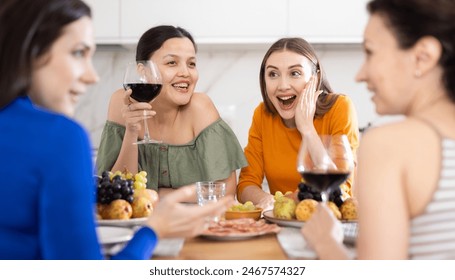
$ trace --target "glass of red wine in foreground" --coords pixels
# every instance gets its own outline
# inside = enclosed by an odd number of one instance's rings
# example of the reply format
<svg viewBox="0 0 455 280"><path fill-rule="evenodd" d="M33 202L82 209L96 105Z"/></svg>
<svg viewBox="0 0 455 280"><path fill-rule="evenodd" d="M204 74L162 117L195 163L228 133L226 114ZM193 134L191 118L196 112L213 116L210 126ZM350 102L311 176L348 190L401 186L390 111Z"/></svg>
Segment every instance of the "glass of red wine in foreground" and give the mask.
<svg viewBox="0 0 455 280"><path fill-rule="evenodd" d="M162 86L162 82L160 73L155 63L149 60L150 61L137 61L129 63L126 69L123 84L125 90L130 89L132 90L130 97L139 102L145 102L150 103L157 97L161 90ZM161 143L161 141L151 139L147 123L147 116L145 115L146 111L144 111L144 139L134 143L137 144Z"/></svg>
<svg viewBox="0 0 455 280"><path fill-rule="evenodd" d="M309 139L303 138L300 148L297 163L297 171L301 174L305 184L317 189L321 192L322 202L327 203L330 192L341 184L345 182L351 173L354 167L354 163L353 154L348 140L346 135L320 135L320 137L315 139Z"/></svg>

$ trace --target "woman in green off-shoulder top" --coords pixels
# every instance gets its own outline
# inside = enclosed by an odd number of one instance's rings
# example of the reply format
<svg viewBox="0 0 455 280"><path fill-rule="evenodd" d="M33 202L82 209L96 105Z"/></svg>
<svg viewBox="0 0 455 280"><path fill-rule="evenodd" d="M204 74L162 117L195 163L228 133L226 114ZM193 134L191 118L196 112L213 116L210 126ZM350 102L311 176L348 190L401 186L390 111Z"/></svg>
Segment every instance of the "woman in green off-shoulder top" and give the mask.
<svg viewBox="0 0 455 280"><path fill-rule="evenodd" d="M233 131L221 118L211 99L206 94L194 92L198 77L196 62L196 46L192 37L187 31L179 27L169 26L157 26L144 33L137 44L136 60L154 60L162 74L163 86L160 93L153 103L137 102L130 97L131 90L125 91L121 88L112 95L108 112L108 118L103 131L97 157L97 166L99 174L105 170L117 171L127 169L133 173L143 170L147 172L147 187L155 189L162 196L176 188L193 184L198 181L213 180L221 180L226 182L227 194L235 194L237 181L236 170L247 165L242 149ZM138 145L133 143L144 136L143 119L144 110L148 116L147 123L152 138L163 142Z"/></svg>

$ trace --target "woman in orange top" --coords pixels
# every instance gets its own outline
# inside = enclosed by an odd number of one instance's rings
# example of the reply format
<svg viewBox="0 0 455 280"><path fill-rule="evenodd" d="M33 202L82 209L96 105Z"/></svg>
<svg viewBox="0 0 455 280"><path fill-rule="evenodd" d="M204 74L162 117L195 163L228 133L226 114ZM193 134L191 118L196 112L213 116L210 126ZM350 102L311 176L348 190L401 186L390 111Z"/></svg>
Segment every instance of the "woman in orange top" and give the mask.
<svg viewBox="0 0 455 280"><path fill-rule="evenodd" d="M244 152L249 164L241 170L237 192L237 199L241 202L251 201L256 205L265 209L269 209L273 207L275 192L280 191L284 194L289 191L293 192L292 196L296 199L298 185L301 181L301 175L297 172L296 165L297 155L302 139L313 141L323 134L347 134L354 155L358 146L359 136L356 112L351 101L347 96L333 93L314 50L310 44L301 38L283 38L274 43L268 50L263 59L260 70L260 84L263 101L255 110L249 133L248 143ZM351 194L352 176L341 189L347 194ZM268 182L270 193L263 190L262 185L265 176Z"/></svg>

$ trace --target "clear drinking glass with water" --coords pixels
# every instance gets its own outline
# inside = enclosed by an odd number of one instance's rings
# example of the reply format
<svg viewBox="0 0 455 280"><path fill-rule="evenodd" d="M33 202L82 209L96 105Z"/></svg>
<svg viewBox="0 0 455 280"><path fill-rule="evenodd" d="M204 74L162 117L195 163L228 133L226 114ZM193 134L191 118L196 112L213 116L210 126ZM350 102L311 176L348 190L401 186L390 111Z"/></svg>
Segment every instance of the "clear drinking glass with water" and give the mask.
<svg viewBox="0 0 455 280"><path fill-rule="evenodd" d="M217 202L221 198L225 196L226 186L225 182L213 181L202 181L200 182L196 182L196 187L197 199L198 205L202 206L210 203ZM214 221L218 221L220 217L210 217L210 219Z"/></svg>

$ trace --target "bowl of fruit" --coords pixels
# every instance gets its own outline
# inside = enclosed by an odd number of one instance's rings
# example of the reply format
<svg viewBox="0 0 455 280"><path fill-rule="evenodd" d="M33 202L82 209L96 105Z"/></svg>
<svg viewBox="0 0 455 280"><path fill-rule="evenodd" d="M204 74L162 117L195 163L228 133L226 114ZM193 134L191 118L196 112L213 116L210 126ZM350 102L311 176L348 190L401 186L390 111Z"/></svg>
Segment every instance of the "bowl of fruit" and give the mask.
<svg viewBox="0 0 455 280"><path fill-rule="evenodd" d="M251 201L248 201L243 204L236 204L232 206L226 211L224 216L226 220L240 219L245 218L251 218L255 220L259 220L261 217L262 211L263 209L255 206Z"/></svg>
<svg viewBox="0 0 455 280"><path fill-rule="evenodd" d="M109 226L133 226L142 224L148 216L152 214L153 210L159 199L157 192L151 189L146 188L147 179L146 178L147 174L144 170L134 174L126 170L122 172L120 171L113 172L105 171L100 176L96 176L96 191L97 205L96 205L98 224Z"/></svg>

